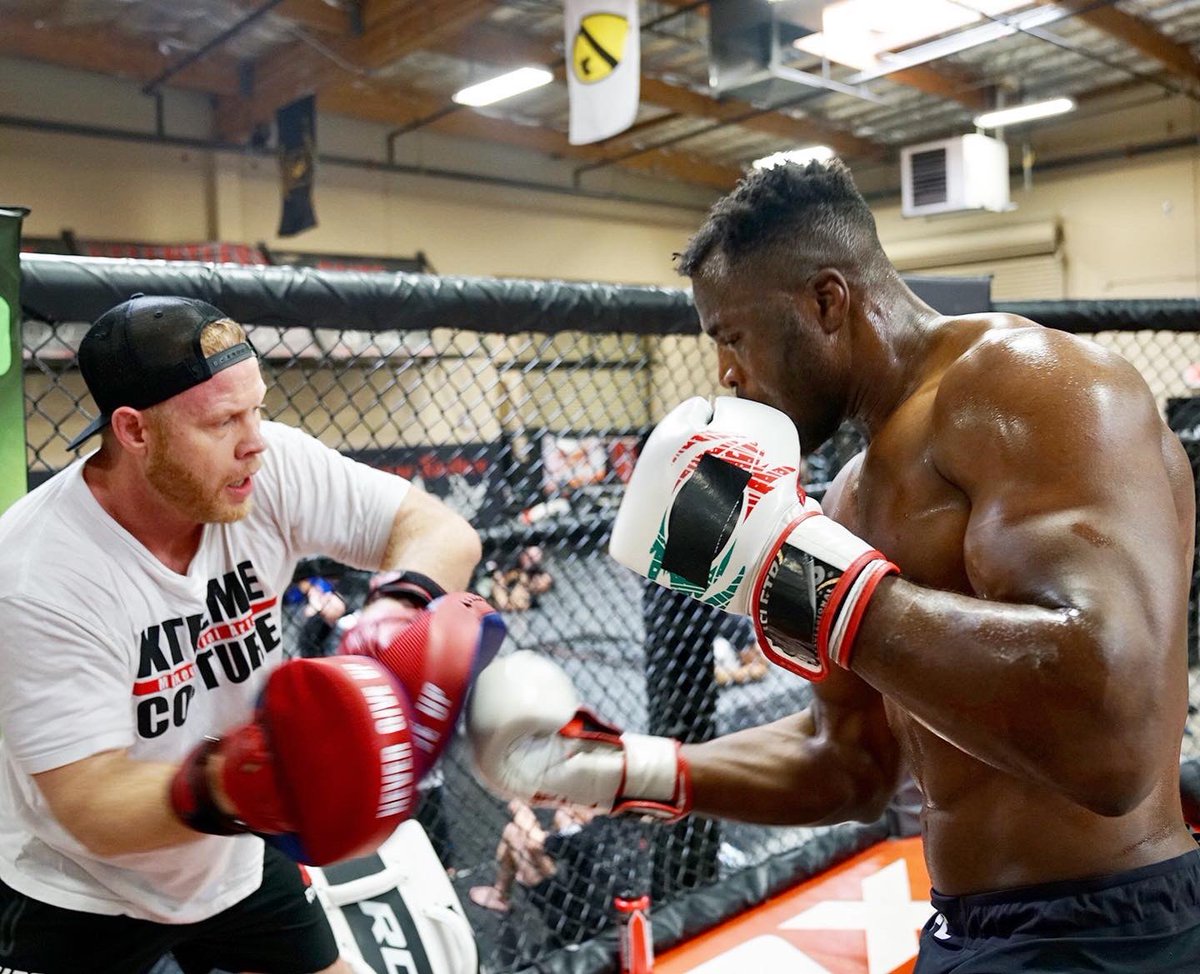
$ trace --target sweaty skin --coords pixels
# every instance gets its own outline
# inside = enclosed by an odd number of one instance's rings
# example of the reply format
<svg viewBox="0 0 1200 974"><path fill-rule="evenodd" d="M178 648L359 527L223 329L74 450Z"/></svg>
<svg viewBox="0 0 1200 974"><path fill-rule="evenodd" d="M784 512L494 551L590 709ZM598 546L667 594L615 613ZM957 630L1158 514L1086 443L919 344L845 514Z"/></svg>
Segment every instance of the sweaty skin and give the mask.
<svg viewBox="0 0 1200 974"><path fill-rule="evenodd" d="M960 894L1110 874L1177 856L1195 847L1181 817L1178 779L1179 746L1187 709L1186 612L1193 548L1194 498L1189 462L1136 369L1092 343L1007 315L941 318L907 292L882 303L860 303L837 273L794 304L718 275L695 278L696 302L705 331L717 341L722 383L790 414L807 449L819 444L843 417L859 420L870 445L841 472L823 500L825 512L883 552L903 573L882 582L865 615L850 665L817 685L810 710L770 725L687 748L697 812L778 824L870 820L879 814L906 769L922 790L924 846L933 885L944 894Z"/></svg>

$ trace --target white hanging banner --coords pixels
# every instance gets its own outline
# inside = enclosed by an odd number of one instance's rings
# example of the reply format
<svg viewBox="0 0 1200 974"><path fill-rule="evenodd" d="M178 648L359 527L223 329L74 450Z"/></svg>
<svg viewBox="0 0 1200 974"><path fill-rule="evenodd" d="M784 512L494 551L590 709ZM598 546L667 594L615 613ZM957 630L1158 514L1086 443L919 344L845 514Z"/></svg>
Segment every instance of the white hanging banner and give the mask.
<svg viewBox="0 0 1200 974"><path fill-rule="evenodd" d="M589 144L611 137L629 128L636 118L640 94L640 32L637 0L565 0L564 25L570 113L569 122L569 142L573 145Z"/></svg>

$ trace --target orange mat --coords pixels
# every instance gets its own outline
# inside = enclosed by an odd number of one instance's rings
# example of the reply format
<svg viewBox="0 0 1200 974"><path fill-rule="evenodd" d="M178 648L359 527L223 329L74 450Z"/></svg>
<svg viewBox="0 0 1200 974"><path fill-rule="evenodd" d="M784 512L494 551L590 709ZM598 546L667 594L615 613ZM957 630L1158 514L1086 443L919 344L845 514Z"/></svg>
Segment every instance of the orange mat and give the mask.
<svg viewBox="0 0 1200 974"><path fill-rule="evenodd" d="M930 887L919 838L885 841L803 884L659 956L653 974L775 974L898 974L912 971L916 956L918 932L933 912L928 900Z"/></svg>

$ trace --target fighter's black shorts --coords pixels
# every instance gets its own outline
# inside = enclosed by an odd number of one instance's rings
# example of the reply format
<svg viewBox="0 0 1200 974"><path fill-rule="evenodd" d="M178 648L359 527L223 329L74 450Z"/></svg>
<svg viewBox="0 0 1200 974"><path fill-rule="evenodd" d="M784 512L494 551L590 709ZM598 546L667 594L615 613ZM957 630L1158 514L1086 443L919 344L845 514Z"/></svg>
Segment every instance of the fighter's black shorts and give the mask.
<svg viewBox="0 0 1200 974"><path fill-rule="evenodd" d="M283 974L311 974L332 965L339 953L323 910L295 863L268 845L265 852L263 881L256 893L213 917L193 924L163 924L122 916L102 915L63 909L27 897L0 882L0 970L34 974L141 974L170 952L186 974L205 974L214 968L232 971L268 971Z"/></svg>
<svg viewBox="0 0 1200 974"><path fill-rule="evenodd" d="M935 912L921 933L919 958L913 974L993 974L1089 972L1096 974L1195 974L1200 971L1200 849L1160 863L1095 880L1060 882L995 893L955 897L932 894Z"/></svg>

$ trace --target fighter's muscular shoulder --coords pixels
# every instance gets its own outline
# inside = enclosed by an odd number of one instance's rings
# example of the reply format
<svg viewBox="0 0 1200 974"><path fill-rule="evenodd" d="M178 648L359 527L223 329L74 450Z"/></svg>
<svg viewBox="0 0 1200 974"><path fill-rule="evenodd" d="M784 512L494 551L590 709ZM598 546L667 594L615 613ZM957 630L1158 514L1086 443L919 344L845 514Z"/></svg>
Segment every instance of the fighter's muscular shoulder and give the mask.
<svg viewBox="0 0 1200 974"><path fill-rule="evenodd" d="M1112 574L1123 559L1135 578L1145 573L1146 536L1153 535L1163 551L1179 546L1176 488L1163 450L1163 425L1154 399L1140 374L1127 361L1089 341L1017 319L982 333L942 374L930 418L931 457L939 473L969 497L970 519L964 542L965 564L977 594L1058 605L1074 601L1046 591L1069 578L1078 597L1095 583L1097 574Z"/></svg>
<svg viewBox="0 0 1200 974"><path fill-rule="evenodd" d="M990 476L990 467L1005 467L1031 474L1041 472L1046 483L1062 482L1061 469L1074 460L1089 461L1149 440L1144 434L1161 426L1156 404L1140 374L1125 360L1090 341L1005 315L998 327L982 331L940 376L930 418L936 464L956 481L983 482ZM1032 451L1043 454L1035 462L1018 462ZM1048 468L1041 460L1055 460Z"/></svg>
<svg viewBox="0 0 1200 974"><path fill-rule="evenodd" d="M933 415L936 439L945 452L965 445L954 435L959 432L975 433L982 423L992 431L992 444L1033 446L1051 428L1061 429L1072 417L1105 423L1125 419L1125 425L1157 423L1156 406L1141 375L1127 361L1091 341L1011 316L991 316L996 326L980 331L939 377ZM1060 438L1056 445L1065 447L1069 438ZM1120 434L1122 428L1105 430ZM944 459L953 460L948 451Z"/></svg>

